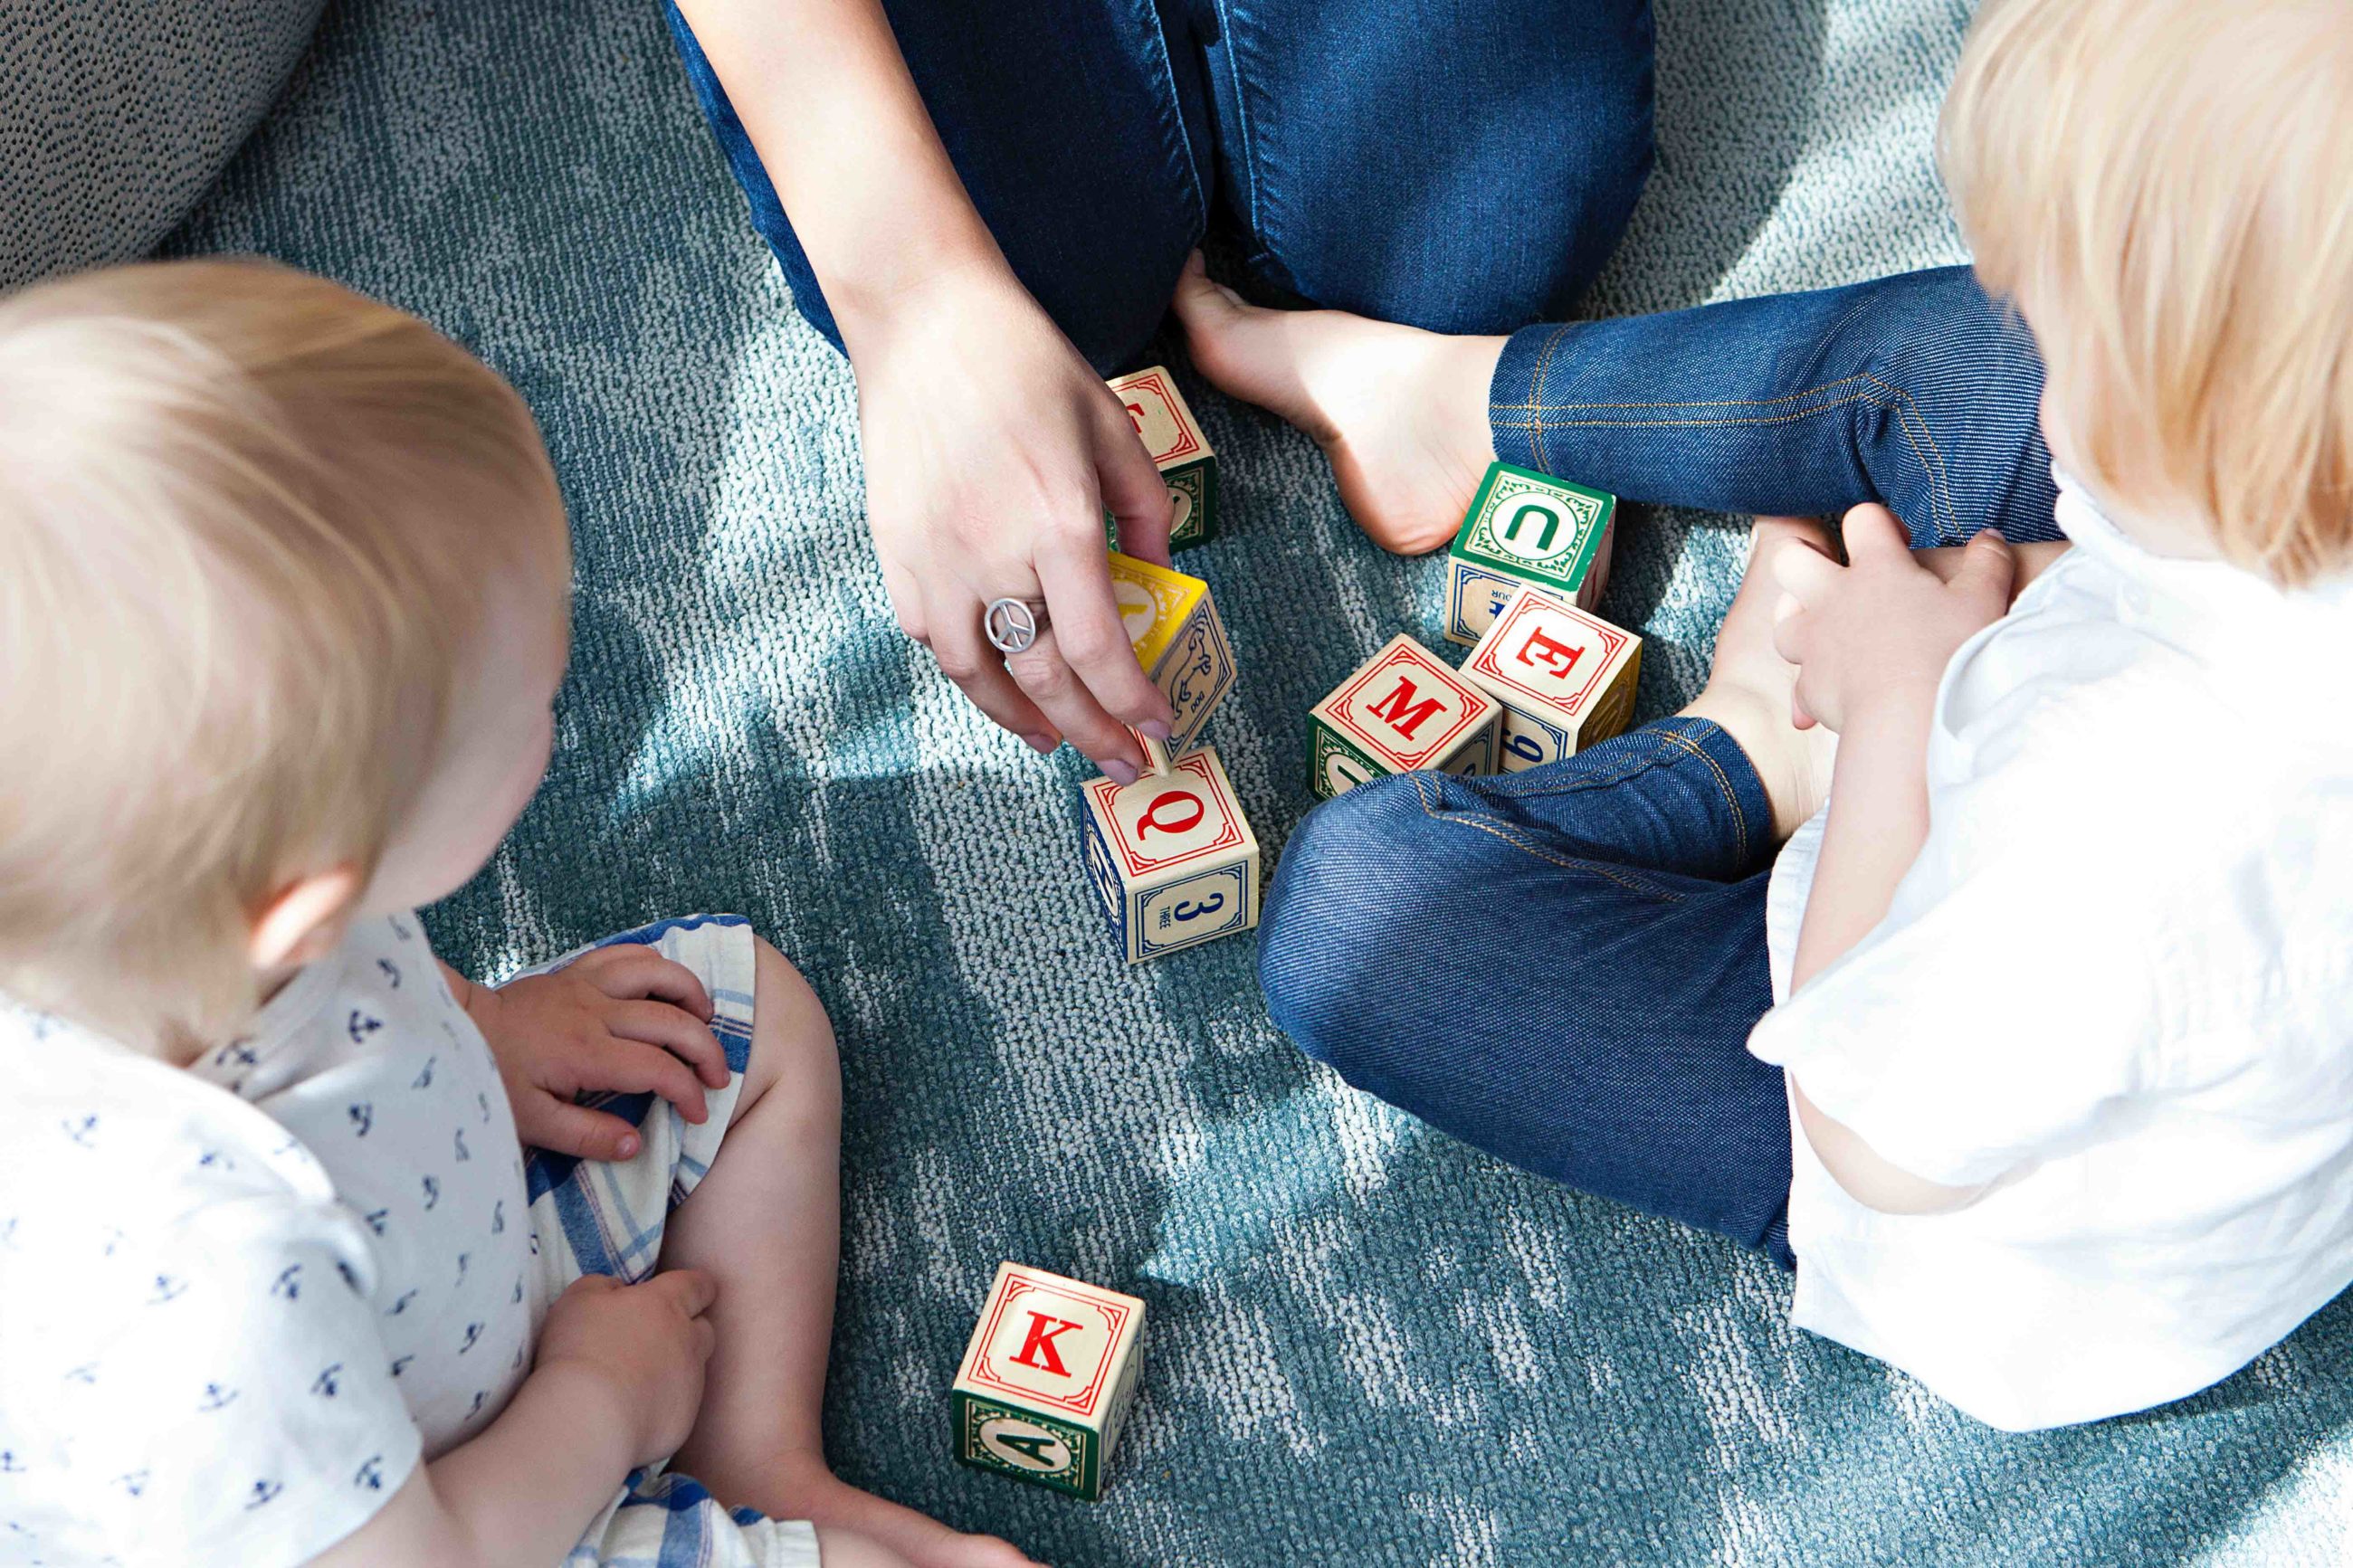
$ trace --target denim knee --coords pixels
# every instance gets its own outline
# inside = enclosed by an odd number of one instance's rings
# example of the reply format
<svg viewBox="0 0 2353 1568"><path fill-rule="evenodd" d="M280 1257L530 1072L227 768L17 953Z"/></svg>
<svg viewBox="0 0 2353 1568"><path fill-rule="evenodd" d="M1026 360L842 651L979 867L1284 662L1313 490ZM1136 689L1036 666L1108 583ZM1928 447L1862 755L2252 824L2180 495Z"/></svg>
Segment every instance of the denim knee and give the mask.
<svg viewBox="0 0 2353 1568"><path fill-rule="evenodd" d="M1398 985L1399 976L1415 963L1420 938L1461 895L1432 852L1438 824L1423 805L1428 780L1400 777L1373 781L1314 808L1291 837L1266 898L1260 931L1259 973L1271 1016L1304 1052L1362 1089L1374 1064L1419 1031L1411 1011L1419 989Z"/></svg>

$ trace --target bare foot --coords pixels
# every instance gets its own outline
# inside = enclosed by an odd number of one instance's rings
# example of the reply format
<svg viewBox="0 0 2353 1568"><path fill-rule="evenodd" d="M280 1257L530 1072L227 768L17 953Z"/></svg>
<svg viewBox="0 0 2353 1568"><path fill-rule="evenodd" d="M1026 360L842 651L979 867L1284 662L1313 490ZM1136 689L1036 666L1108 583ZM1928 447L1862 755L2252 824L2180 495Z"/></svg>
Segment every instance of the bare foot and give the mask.
<svg viewBox="0 0 2353 1568"><path fill-rule="evenodd" d="M1790 718L1798 669L1779 656L1773 644L1774 609L1779 596L1768 567L1772 555L1780 550L1811 548L1832 555L1828 531L1810 519L1757 518L1748 563L1719 635L1709 679L1701 694L1682 712L1716 722L1738 743L1756 769L1771 803L1775 838L1785 838L1816 812L1827 795L1837 738L1820 726L1799 731Z"/></svg>
<svg viewBox="0 0 2353 1568"><path fill-rule="evenodd" d="M835 1526L894 1551L914 1568L1039 1568L1036 1563L1007 1542L994 1537L962 1533L925 1515L849 1485L819 1465L812 1473L796 1474L782 1485L785 1507L770 1510L773 1517L806 1520L823 1530Z"/></svg>
<svg viewBox="0 0 2353 1568"><path fill-rule="evenodd" d="M1392 552L1416 555L1440 547L1452 537L1493 454L1488 418L1489 388L1505 338L1448 336L1334 310L1280 310L1251 306L1208 279L1196 252L1179 281L1173 303L1197 367L1220 390L1277 414L1318 441L1332 465L1343 501L1367 536Z"/></svg>

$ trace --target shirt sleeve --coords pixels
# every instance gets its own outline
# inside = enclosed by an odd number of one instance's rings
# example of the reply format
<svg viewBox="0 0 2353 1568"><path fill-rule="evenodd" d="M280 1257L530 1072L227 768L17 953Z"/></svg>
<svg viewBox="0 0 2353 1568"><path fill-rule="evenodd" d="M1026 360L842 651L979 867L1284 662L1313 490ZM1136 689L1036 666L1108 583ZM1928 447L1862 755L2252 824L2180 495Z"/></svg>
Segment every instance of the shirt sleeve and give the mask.
<svg viewBox="0 0 2353 1568"><path fill-rule="evenodd" d="M419 1443L362 1286L370 1262L355 1220L338 1206L257 1184L239 1194L213 1193L204 1204L155 1228L86 1233L86 1253L74 1254L62 1236L50 1242L57 1289L0 1354L0 1389L24 1447L18 1482L39 1481L47 1523L90 1559L266 1568L302 1564L356 1530L400 1489L419 1458Z"/></svg>
<svg viewBox="0 0 2353 1568"><path fill-rule="evenodd" d="M2105 812L2013 775L1998 785L1942 791L1933 802L1931 834L1878 927L1765 1017L1749 1040L1753 1055L1788 1069L1811 1102L1897 1168L1935 1183L1973 1186L2098 1137L2103 1123L2151 1087L2158 1073L2162 886L2162 850L2142 840L2129 808Z"/></svg>

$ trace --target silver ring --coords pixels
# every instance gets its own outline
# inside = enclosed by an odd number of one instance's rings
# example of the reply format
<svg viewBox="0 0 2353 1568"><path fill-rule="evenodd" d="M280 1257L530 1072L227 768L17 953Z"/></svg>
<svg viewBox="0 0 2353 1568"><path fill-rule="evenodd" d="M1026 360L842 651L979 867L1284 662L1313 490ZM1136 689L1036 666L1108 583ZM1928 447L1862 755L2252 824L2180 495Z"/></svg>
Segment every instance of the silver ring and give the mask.
<svg viewBox="0 0 2353 1568"><path fill-rule="evenodd" d="M987 641L999 651L1009 656L1021 653L1034 645L1039 632L1050 622L1046 603L1003 596L989 603L984 613L984 632Z"/></svg>

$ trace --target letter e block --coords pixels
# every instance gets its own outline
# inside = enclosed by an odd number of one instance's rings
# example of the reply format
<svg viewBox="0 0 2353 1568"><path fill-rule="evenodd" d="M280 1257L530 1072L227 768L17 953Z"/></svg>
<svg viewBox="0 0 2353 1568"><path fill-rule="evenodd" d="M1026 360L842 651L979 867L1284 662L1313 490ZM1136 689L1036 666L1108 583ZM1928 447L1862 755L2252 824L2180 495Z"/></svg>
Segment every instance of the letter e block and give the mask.
<svg viewBox="0 0 2353 1568"><path fill-rule="evenodd" d="M1167 487L1173 509L1169 547L1173 552L1211 541L1218 532L1217 458L1174 379L1165 367L1154 366L1109 382Z"/></svg>
<svg viewBox="0 0 2353 1568"><path fill-rule="evenodd" d="M1375 777L1431 768L1465 776L1493 773L1500 705L1411 637L1400 633L1310 711L1311 790L1326 800Z"/></svg>
<svg viewBox="0 0 2353 1568"><path fill-rule="evenodd" d="M1446 638L1461 645L1473 646L1523 584L1535 585L1588 612L1596 607L1608 569L1616 506L1611 495L1498 461L1491 465L1449 550L1443 600Z"/></svg>
<svg viewBox="0 0 2353 1568"><path fill-rule="evenodd" d="M954 1447L959 1461L1095 1501L1101 1495L1103 1472L1131 1405L1141 1369L1145 1302L1130 1296L1007 1261L1000 1264L953 1388Z"/></svg>
<svg viewBox="0 0 2353 1568"><path fill-rule="evenodd" d="M1171 742L1165 749L1132 730L1155 772L1166 773L1171 755L1182 753L1197 742L1212 712L1235 684L1237 661L1206 582L1113 552L1108 556L1115 601L1142 668L1168 699L1175 713Z"/></svg>
<svg viewBox="0 0 2353 1568"><path fill-rule="evenodd" d="M1508 773L1555 761L1623 731L1631 714L1640 669L1641 638L1532 587L1518 591L1475 646L1460 673L1501 704L1500 766Z"/></svg>
<svg viewBox="0 0 2353 1568"><path fill-rule="evenodd" d="M1213 747L1176 758L1166 773L1145 775L1129 786L1102 776L1082 784L1084 855L1090 876L1124 957L1131 964L1256 926L1259 911L1259 846Z"/></svg>

